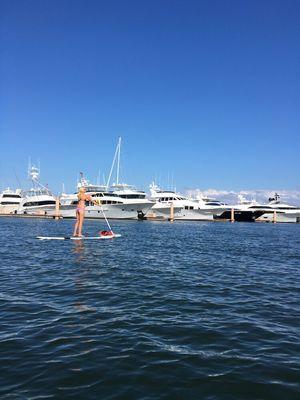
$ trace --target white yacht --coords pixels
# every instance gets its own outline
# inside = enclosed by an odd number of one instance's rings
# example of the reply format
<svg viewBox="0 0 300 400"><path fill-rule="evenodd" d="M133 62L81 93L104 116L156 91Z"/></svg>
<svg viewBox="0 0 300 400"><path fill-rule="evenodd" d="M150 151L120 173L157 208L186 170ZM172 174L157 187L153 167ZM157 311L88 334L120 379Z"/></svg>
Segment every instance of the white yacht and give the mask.
<svg viewBox="0 0 300 400"><path fill-rule="evenodd" d="M31 180L32 187L28 190L22 192L22 198L17 211L18 214L41 215L51 215L55 209L56 199L53 195L48 188L42 185L39 180L40 172L39 168L33 165L29 165L28 172L29 179Z"/></svg>
<svg viewBox="0 0 300 400"><path fill-rule="evenodd" d="M290 205L281 202L279 196L276 192L274 198L269 198L269 203L258 203L255 199L247 200L244 196L240 195L238 197L239 201L236 205L228 206L229 210L221 214L219 218L226 219L231 219L231 209L235 210L234 211L234 220L242 222L286 222L295 223L300 222L300 208Z"/></svg>
<svg viewBox="0 0 300 400"><path fill-rule="evenodd" d="M81 175L81 178L77 185L77 189L84 187L87 194L91 195L92 198L99 201L102 205L95 205L91 202L86 202L85 217L88 218L104 218L104 213L107 218L114 219L137 219L143 217L148 211L154 203L146 199L144 192L138 192L128 188L121 190L120 184L117 188L114 184L110 190L107 190L107 185L95 185L91 183ZM61 204L60 209L60 216L67 218L76 218L77 197L77 193L69 195L63 194L60 199Z"/></svg>
<svg viewBox="0 0 300 400"><path fill-rule="evenodd" d="M248 208L259 211L263 211L262 215L256 218L256 221L275 222L296 223L300 223L300 207L298 207L284 203L280 202L280 197L276 192L274 197L269 198L268 204L262 205L252 205Z"/></svg>
<svg viewBox="0 0 300 400"><path fill-rule="evenodd" d="M143 219L147 213L152 207L154 205L154 201L147 199L145 191L138 190L132 185L116 183L110 187L110 191L115 195L122 199L125 204L129 205L138 206L138 218Z"/></svg>
<svg viewBox="0 0 300 400"><path fill-rule="evenodd" d="M234 204L227 205L227 210L223 210L225 211L216 217L216 219L226 220L230 220L232 217L232 209L234 216L234 220L240 222L255 222L256 218L262 215L262 212L251 208L251 207L255 207L259 205L255 199L247 200L243 195L239 194L238 197L238 202Z"/></svg>
<svg viewBox="0 0 300 400"><path fill-rule="evenodd" d="M156 202L146 216L147 218L156 219L169 219L173 208L174 220L213 220L215 215L221 214L227 206L217 201L206 201L202 199L192 199L172 191L161 190L154 182L150 186L151 200Z"/></svg>
<svg viewBox="0 0 300 400"><path fill-rule="evenodd" d="M21 189L11 190L13 189L7 188L1 193L0 194L0 214L11 214L16 213L19 207L21 200Z"/></svg>

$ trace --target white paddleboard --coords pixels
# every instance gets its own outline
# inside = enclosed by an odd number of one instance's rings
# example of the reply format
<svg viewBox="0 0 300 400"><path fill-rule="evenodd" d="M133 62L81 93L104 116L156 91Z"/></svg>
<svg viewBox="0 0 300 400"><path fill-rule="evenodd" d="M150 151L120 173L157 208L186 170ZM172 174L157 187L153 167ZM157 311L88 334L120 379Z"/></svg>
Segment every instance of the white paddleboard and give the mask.
<svg viewBox="0 0 300 400"><path fill-rule="evenodd" d="M62 237L56 236L58 237L40 236L35 237L40 240L97 240L110 239L114 238L121 237L121 234L115 234L113 235L102 236L98 236L92 237L93 236L87 237L84 236L80 237L76 237L72 236L66 237Z"/></svg>

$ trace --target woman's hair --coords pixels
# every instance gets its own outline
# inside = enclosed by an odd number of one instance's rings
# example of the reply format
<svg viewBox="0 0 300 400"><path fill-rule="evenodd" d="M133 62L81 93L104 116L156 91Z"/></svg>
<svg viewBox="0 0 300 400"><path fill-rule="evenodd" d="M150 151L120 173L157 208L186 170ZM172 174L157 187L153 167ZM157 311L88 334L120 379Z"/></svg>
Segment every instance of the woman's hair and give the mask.
<svg viewBox="0 0 300 400"><path fill-rule="evenodd" d="M85 191L86 190L82 187L80 187L77 195L78 199L79 201L81 197L81 196Z"/></svg>

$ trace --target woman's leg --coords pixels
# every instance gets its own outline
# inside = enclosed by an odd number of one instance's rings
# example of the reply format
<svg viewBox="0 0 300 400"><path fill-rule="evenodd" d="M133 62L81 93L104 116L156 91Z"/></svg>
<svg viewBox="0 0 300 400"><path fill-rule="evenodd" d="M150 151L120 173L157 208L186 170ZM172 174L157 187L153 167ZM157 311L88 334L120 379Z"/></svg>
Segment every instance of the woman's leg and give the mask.
<svg viewBox="0 0 300 400"><path fill-rule="evenodd" d="M73 236L76 236L77 235L77 231L79 223L80 214L77 210L76 212L76 221L75 223Z"/></svg>
<svg viewBox="0 0 300 400"><path fill-rule="evenodd" d="M78 236L82 236L82 229L84 217L84 210L79 213L80 214L79 217L79 221Z"/></svg>

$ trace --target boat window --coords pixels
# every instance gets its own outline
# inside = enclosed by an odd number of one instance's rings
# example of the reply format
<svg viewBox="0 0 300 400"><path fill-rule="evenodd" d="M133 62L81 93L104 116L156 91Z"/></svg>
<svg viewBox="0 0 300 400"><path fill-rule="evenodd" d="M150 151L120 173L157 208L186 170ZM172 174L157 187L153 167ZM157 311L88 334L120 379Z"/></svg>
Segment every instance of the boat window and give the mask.
<svg viewBox="0 0 300 400"><path fill-rule="evenodd" d="M21 198L21 196L20 195L12 194L4 194L3 193L2 198Z"/></svg>
<svg viewBox="0 0 300 400"><path fill-rule="evenodd" d="M90 196L92 197L103 197L103 193L95 193Z"/></svg>
<svg viewBox="0 0 300 400"><path fill-rule="evenodd" d="M50 200L46 200L44 201L27 202L22 206L25 207L34 206L51 205L55 205L55 201Z"/></svg>
<svg viewBox="0 0 300 400"><path fill-rule="evenodd" d="M118 194L118 197L129 199L145 199L145 195L137 194Z"/></svg>

